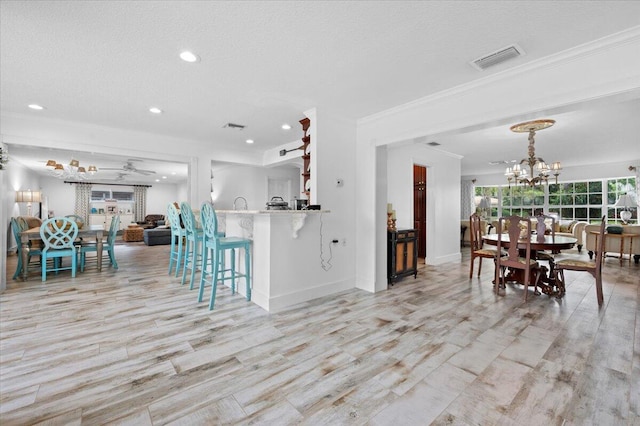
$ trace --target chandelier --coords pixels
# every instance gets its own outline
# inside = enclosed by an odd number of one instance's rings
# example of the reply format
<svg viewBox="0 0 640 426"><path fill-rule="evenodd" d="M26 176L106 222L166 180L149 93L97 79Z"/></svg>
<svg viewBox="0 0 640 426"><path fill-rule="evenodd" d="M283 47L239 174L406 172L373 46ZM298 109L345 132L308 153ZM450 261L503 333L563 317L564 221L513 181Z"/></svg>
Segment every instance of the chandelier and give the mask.
<svg viewBox="0 0 640 426"><path fill-rule="evenodd" d="M87 173L91 176L95 174L98 171L95 165L90 165L86 168L80 165L78 160L72 159L68 165L64 165L54 160L48 160L46 166L52 176L62 179L75 179L82 180L87 178Z"/></svg>
<svg viewBox="0 0 640 426"><path fill-rule="evenodd" d="M542 130L552 126L556 120L548 119L542 119L522 123L511 126L510 130L517 133L529 132L528 158L523 159L517 164L512 167L507 167L505 174L510 186L512 182L519 184L528 185L532 187L544 183L548 184L549 174L555 176L555 184L562 169L560 162L555 162L549 167L545 161L540 157L536 157L534 144L535 144L534 138L536 131Z"/></svg>

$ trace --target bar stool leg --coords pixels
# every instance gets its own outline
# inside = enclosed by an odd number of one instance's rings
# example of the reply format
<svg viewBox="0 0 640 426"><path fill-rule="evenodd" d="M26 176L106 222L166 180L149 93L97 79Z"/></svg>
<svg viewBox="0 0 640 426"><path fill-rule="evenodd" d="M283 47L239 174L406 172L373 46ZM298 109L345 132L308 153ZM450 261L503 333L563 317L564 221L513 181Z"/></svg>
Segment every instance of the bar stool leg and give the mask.
<svg viewBox="0 0 640 426"><path fill-rule="evenodd" d="M250 273L250 249L247 244L247 246L245 246L245 270L246 292L246 300L249 301L251 300L251 296Z"/></svg>
<svg viewBox="0 0 640 426"><path fill-rule="evenodd" d="M182 275L181 284L184 284L186 280L186 276L187 270L190 264L191 251L192 253L192 250L193 252L192 241L187 240L186 242L186 246L183 265L183 271Z"/></svg>
<svg viewBox="0 0 640 426"><path fill-rule="evenodd" d="M209 305L209 310L212 310L214 306L216 296L218 277L219 270L220 254L221 250L216 248L215 253L215 257L212 263L212 287Z"/></svg>

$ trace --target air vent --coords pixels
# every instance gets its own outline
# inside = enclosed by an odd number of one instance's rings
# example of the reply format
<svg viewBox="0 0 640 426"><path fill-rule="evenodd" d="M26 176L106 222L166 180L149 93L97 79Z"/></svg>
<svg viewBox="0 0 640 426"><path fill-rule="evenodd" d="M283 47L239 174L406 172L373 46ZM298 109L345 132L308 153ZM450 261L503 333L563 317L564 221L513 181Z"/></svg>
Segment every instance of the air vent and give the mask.
<svg viewBox="0 0 640 426"><path fill-rule="evenodd" d="M525 55L525 53L519 46L514 44L498 50L475 60L470 63L473 67L481 71L509 60L517 57Z"/></svg>
<svg viewBox="0 0 640 426"><path fill-rule="evenodd" d="M224 125L223 128L228 128L236 130L243 130L246 126L238 124L230 123L228 123Z"/></svg>
<svg viewBox="0 0 640 426"><path fill-rule="evenodd" d="M427 145L432 146L440 146L441 144L437 142L433 141L432 142L428 142Z"/></svg>

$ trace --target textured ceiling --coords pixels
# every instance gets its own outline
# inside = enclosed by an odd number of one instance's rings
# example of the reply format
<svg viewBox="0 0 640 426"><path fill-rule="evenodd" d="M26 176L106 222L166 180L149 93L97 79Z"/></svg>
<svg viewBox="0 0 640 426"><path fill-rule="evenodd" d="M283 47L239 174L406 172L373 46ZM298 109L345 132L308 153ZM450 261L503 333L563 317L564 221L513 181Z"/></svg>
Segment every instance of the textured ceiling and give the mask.
<svg viewBox="0 0 640 426"><path fill-rule="evenodd" d="M0 107L3 114L39 114L46 118L81 122L177 137L223 149L257 152L297 139L297 123L305 110L316 107L350 118L360 118L561 51L640 24L640 2L634 1L437 1L276 1L262 2L186 1L4 1L0 2ZM526 55L481 73L467 62L512 43L522 46ZM467 141L450 138L439 141L448 143L451 151L464 155L463 172L473 167ZM191 65L178 59L179 51L190 49L201 56L201 61ZM222 128L228 121L248 126L240 132ZM45 111L34 112L27 109L29 102L47 106ZM149 106L161 107L165 112L158 116L148 113ZM287 133L279 127L286 122L296 127ZM518 147L522 157L526 149L525 141ZM248 138L256 140L252 146L243 142Z"/></svg>

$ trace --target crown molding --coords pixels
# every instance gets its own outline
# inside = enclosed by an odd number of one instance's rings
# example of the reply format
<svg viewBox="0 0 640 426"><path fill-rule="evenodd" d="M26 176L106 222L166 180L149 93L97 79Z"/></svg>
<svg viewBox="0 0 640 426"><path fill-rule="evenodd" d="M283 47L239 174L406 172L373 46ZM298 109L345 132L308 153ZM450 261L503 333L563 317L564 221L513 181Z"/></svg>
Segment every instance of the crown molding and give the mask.
<svg viewBox="0 0 640 426"><path fill-rule="evenodd" d="M385 118L453 96L461 94L496 83L502 80L511 79L518 76L545 68L552 68L561 63L573 61L583 57L593 55L599 52L630 43L640 42L640 25L628 29L548 56L469 82L421 98L359 119L358 125L369 124Z"/></svg>

